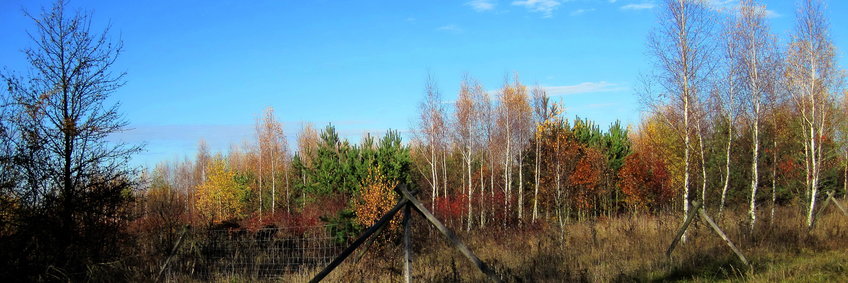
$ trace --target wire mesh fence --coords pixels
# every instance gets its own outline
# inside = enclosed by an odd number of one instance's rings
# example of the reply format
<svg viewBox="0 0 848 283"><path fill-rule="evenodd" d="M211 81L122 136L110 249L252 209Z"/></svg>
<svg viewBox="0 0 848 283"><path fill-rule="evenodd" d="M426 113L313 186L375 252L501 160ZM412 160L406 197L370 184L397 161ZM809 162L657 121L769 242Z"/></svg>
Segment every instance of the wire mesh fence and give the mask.
<svg viewBox="0 0 848 283"><path fill-rule="evenodd" d="M220 279L277 279L296 275L307 276L332 261L337 254L345 247L346 243L337 242L330 233L328 225L302 227L268 227L252 231L240 229L229 229L207 230L197 229L186 232L183 242L174 254L165 271L166 281L177 282L191 279L205 281Z"/></svg>

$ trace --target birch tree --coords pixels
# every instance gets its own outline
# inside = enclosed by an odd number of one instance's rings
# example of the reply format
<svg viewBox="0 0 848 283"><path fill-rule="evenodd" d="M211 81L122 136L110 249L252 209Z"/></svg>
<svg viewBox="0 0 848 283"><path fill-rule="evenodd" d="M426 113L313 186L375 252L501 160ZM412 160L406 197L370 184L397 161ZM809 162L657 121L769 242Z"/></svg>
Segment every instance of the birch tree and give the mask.
<svg viewBox="0 0 848 283"><path fill-rule="evenodd" d="M462 156L465 169L463 173L466 186L462 189L466 195L467 209L467 223L466 230L470 230L473 220L472 202L473 198L473 192L476 188L473 183L472 174L472 164L477 137L477 132L475 129L479 116L476 112L475 101L484 91L481 85L470 77L466 75L461 84L458 97L455 103L454 122L454 137L455 141L458 146Z"/></svg>
<svg viewBox="0 0 848 283"><path fill-rule="evenodd" d="M444 163L444 155L440 157L440 150L443 145L443 134L445 126L445 116L442 104L442 98L434 79L429 75L425 84L425 98L419 108L419 114L418 125L416 135L417 142L422 146L416 147L427 151L421 155L424 156L430 170L429 175L426 179L430 183L431 189L431 208L435 211L436 198L438 195L440 176L439 168L440 162ZM441 178L445 177L442 172Z"/></svg>
<svg viewBox="0 0 848 283"><path fill-rule="evenodd" d="M727 193L730 185L731 167L731 156L736 119L739 112L739 87L741 74L737 58L737 54L743 51L739 46L739 35L737 26L738 22L734 17L724 22L720 53L720 68L722 76L717 83L716 99L718 108L725 121L727 129L727 139L725 145L725 158L723 182L719 207L719 215L721 215L725 206Z"/></svg>
<svg viewBox="0 0 848 283"><path fill-rule="evenodd" d="M534 148L535 152L534 167L534 188L533 199L532 222L535 222L538 217L539 205L539 190L541 178L541 162L544 158L542 157L541 144L545 129L550 127L550 124L554 122L554 118L560 114L560 109L550 102L550 98L542 87L538 86L532 89L533 114L535 126L534 133Z"/></svg>
<svg viewBox="0 0 848 283"><path fill-rule="evenodd" d="M833 102L832 92L838 92L842 79L842 74L838 72L835 59L836 49L830 38L828 21L824 15L825 3L820 0L803 0L797 12L797 19L794 34L789 45L786 63L786 77L790 95L800 114L804 140L806 173L807 196L809 201L806 220L808 226L812 224L818 191L820 174L824 156L822 143L823 139L831 130L828 120L832 114L830 108Z"/></svg>
<svg viewBox="0 0 848 283"><path fill-rule="evenodd" d="M765 22L766 12L766 7L751 0L742 0L739 5L739 15L737 19L737 27L739 46L742 50L738 58L744 76L743 91L745 111L751 121L752 141L752 153L749 210L751 232L753 230L757 221L756 208L756 198L759 185L760 120L769 90L774 91L768 87L773 84L774 78L772 70L778 67L777 62L778 55L776 49L775 37L771 34Z"/></svg>
<svg viewBox="0 0 848 283"><path fill-rule="evenodd" d="M706 1L696 0L664 0L658 15L661 25L649 36L649 47L657 72L650 80L654 80L661 88L658 94L650 91L643 94L644 103L653 112L664 116L668 113L682 117L682 126L671 123L674 117L664 117L673 126L683 143L684 166L682 195L683 217L687 215L689 209L690 193L691 158L690 153L693 145L691 139L693 128L693 111L697 101L698 93L706 82L711 68L713 47L711 10ZM672 111L662 111L668 106Z"/></svg>

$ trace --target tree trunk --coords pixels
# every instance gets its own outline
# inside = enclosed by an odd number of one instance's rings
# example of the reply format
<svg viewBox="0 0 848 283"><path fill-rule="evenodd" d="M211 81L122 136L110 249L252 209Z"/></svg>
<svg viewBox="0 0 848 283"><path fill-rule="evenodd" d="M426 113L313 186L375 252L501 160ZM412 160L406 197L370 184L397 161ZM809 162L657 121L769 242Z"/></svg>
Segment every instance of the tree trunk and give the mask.
<svg viewBox="0 0 848 283"><path fill-rule="evenodd" d="M480 205L479 204L480 216L479 227L483 227L485 222L484 193L485 183L483 163L485 161L481 155L480 177L480 197L478 201Z"/></svg>
<svg viewBox="0 0 848 283"><path fill-rule="evenodd" d="M536 146L534 178L534 188L533 211L532 220L534 224L538 216L538 198L540 175L540 146L538 137L539 133L536 133ZM848 172L848 169L845 170Z"/></svg>
<svg viewBox="0 0 848 283"><path fill-rule="evenodd" d="M517 207L518 211L518 218L520 222L523 222L524 197L523 184L523 147L519 149L518 166L519 177L518 192L518 203Z"/></svg>
<svg viewBox="0 0 848 283"><path fill-rule="evenodd" d="M473 191L474 185L473 187L472 172L471 153L471 149L469 146L468 151L468 157L466 162L467 166L468 188L467 195L468 193L467 202L468 216L467 231L470 231L472 225L473 219L472 203Z"/></svg>
<svg viewBox="0 0 848 283"><path fill-rule="evenodd" d="M777 169L776 171L777 165L777 141L776 134L773 143L773 155L772 160L773 158L772 167L772 189L771 187L772 195L772 204L770 214L770 224L774 224L775 213L776 201L776 179ZM777 126L775 122L775 127Z"/></svg>
<svg viewBox="0 0 848 283"><path fill-rule="evenodd" d="M272 166L271 170L272 186L272 204L271 208L272 216L275 212L276 196L275 183L276 185L276 160L274 154L275 153L272 149L271 156L272 161L271 159Z"/></svg>
<svg viewBox="0 0 848 283"><path fill-rule="evenodd" d="M683 215L684 221L688 214L689 208L690 162L690 136L689 113L689 104L688 89L686 79L684 77L684 94L683 98L684 102L684 181L683 204ZM682 241L686 243L686 236L685 233L682 237Z"/></svg>
<svg viewBox="0 0 848 283"><path fill-rule="evenodd" d="M447 193L448 185L448 178L446 164L446 155L447 149L442 149L442 166L443 172L442 170L443 190L444 192L443 197L447 198L448 196L448 191Z"/></svg>
<svg viewBox="0 0 848 283"><path fill-rule="evenodd" d="M753 148L752 153L752 168L751 189L750 206L749 210L750 220L750 228L753 233L756 221L756 196L758 185L758 168L759 140L759 103L757 102L754 107L755 107L752 144Z"/></svg>
<svg viewBox="0 0 848 283"><path fill-rule="evenodd" d="M289 172L290 167L286 166L285 170L286 188L286 207L287 213L291 213L291 203L290 190L291 186L290 185ZM289 165L291 164L290 162Z"/></svg>
<svg viewBox="0 0 848 283"><path fill-rule="evenodd" d="M258 156L259 161L257 165L258 165L258 199L259 203L258 207L259 215L259 221L261 224L262 220L262 206L263 202L262 197L262 148L260 143L259 148Z"/></svg>
<svg viewBox="0 0 848 283"><path fill-rule="evenodd" d="M430 149L430 156L431 158L429 162L431 166L431 178L432 176L431 187L432 191L431 198L431 209L435 212L436 199L438 192L438 174L436 157L435 150L435 146L431 144Z"/></svg>
<svg viewBox="0 0 848 283"><path fill-rule="evenodd" d="M697 125L699 144L700 154L701 170L702 180L701 201L703 205L704 210L706 210L707 204L706 199L707 177L707 170L705 162L705 156L703 140L703 135L701 127L701 123L700 118Z"/></svg>
<svg viewBox="0 0 848 283"><path fill-rule="evenodd" d="M720 206L719 207L719 218L722 215L724 206L725 206L726 196L729 187L730 171L731 155L732 139L733 121L732 116L728 115L728 137L725 155L726 160L725 165L725 171L724 184L722 189Z"/></svg>

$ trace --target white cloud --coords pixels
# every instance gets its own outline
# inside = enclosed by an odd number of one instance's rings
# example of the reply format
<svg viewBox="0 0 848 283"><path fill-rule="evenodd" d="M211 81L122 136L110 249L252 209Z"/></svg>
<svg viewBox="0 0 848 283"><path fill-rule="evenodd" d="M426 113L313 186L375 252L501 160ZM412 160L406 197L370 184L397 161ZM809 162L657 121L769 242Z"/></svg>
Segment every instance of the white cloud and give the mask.
<svg viewBox="0 0 848 283"><path fill-rule="evenodd" d="M709 0L706 2L713 10L721 12L733 14L738 13L739 7L739 0ZM764 9L765 17L768 18L778 18L782 16L782 15L773 10L769 10L764 4L758 8Z"/></svg>
<svg viewBox="0 0 848 283"><path fill-rule="evenodd" d="M622 10L640 10L651 9L655 7L655 4L648 2L644 3L636 4L630 4L624 5L619 8Z"/></svg>
<svg viewBox="0 0 848 283"><path fill-rule="evenodd" d="M483 12L493 10L495 7L495 3L491 0L473 0L465 3L465 5L469 6L474 10L478 12Z"/></svg>
<svg viewBox="0 0 848 283"><path fill-rule="evenodd" d="M778 18L782 16L782 15L773 10L768 10L768 8L765 12L766 19L767 18Z"/></svg>
<svg viewBox="0 0 848 283"><path fill-rule="evenodd" d="M568 95L591 93L611 92L618 91L625 91L627 88L618 84L606 82L607 81L602 81L598 82L585 82L574 85L556 86L544 86L543 88L549 96Z"/></svg>
<svg viewBox="0 0 848 283"><path fill-rule="evenodd" d="M532 12L542 13L543 18L548 18L552 17L553 11L557 9L560 4L560 1L554 0L520 0L518 1L513 1L511 4L515 6L523 6Z"/></svg>
<svg viewBox="0 0 848 283"><path fill-rule="evenodd" d="M450 24L442 26L441 26L435 29L438 31L441 31L455 33L459 33L463 31L460 27L454 24Z"/></svg>
<svg viewBox="0 0 848 283"><path fill-rule="evenodd" d="M576 16L584 14L590 12L595 11L595 9L594 8L590 8L588 9L579 9L575 10L570 13L570 16Z"/></svg>

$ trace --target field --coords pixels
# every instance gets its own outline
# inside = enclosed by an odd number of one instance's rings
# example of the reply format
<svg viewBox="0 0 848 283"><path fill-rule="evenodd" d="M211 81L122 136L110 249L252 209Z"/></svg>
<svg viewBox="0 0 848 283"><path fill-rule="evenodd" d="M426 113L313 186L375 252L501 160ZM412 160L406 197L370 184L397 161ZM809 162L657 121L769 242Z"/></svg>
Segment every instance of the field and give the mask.
<svg viewBox="0 0 848 283"><path fill-rule="evenodd" d="M718 236L704 224L696 221L688 233L686 242L678 246L669 259L664 254L681 220L677 215L634 215L616 218L603 218L593 221L568 223L563 226L544 224L528 225L518 228L490 229L459 233L460 237L507 282L579 282L682 281L705 282L730 281L773 282L777 281L816 282L837 282L847 280L848 220L834 208L823 215L814 230L808 233L797 206L777 207L775 221L764 220L751 237L745 223L733 219L744 219L744 210L726 211L718 223L751 262L751 269L744 266ZM458 252L447 245L442 236L428 226L423 226L423 219L415 217L413 244L413 280L427 282L485 281L485 277ZM357 262L351 256L326 279L330 282L346 281L391 282L402 281L402 255L397 238L389 233L367 248L364 256ZM318 270L309 270L283 276L284 281L307 281ZM214 281L253 281L257 279L249 276L231 276L214 277ZM171 281L193 281L189 276L176 276Z"/></svg>

